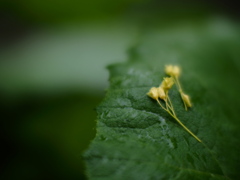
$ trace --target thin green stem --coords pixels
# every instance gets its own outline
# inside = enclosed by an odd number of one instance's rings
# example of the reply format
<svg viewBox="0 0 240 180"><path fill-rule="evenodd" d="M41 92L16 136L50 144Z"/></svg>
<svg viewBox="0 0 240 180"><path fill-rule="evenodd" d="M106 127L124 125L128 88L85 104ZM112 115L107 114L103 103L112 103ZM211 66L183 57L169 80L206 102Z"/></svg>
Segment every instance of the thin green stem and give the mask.
<svg viewBox="0 0 240 180"><path fill-rule="evenodd" d="M171 113L170 115L184 128L184 129L194 137L197 141L202 142L196 135L193 134L195 133L193 133L180 121L177 117L172 115Z"/></svg>
<svg viewBox="0 0 240 180"><path fill-rule="evenodd" d="M180 92L182 92L182 90L178 77L174 76L173 75L174 80L175 80Z"/></svg>
<svg viewBox="0 0 240 180"><path fill-rule="evenodd" d="M168 102L169 101L171 108L171 109L173 113L175 117L176 116L172 103L168 95L167 98Z"/></svg>
<svg viewBox="0 0 240 180"><path fill-rule="evenodd" d="M165 111L169 112L170 111L165 108L163 106L157 98L158 105L159 104Z"/></svg>
<svg viewBox="0 0 240 180"><path fill-rule="evenodd" d="M164 92L166 93L166 99L163 101L165 101L167 110L171 109L169 110L173 111L171 112L175 114L173 110L172 105L171 107L168 103L168 91Z"/></svg>
<svg viewBox="0 0 240 180"><path fill-rule="evenodd" d="M179 92L181 96L182 100L184 104L185 109L187 112L188 109L186 104L183 100L182 93L183 91L180 84L178 77L176 77L174 76L173 78L176 83L178 87Z"/></svg>
<svg viewBox="0 0 240 180"><path fill-rule="evenodd" d="M172 114L176 116L174 111L170 105L165 101L165 102L167 106L167 110L170 111L171 109Z"/></svg>
<svg viewBox="0 0 240 180"><path fill-rule="evenodd" d="M190 134L198 141L201 143L202 141L193 133L177 118L174 112L174 114L170 113L172 112L170 111L164 107L163 106L157 98L158 105L159 104L161 107L162 108L172 116L185 130Z"/></svg>
<svg viewBox="0 0 240 180"><path fill-rule="evenodd" d="M186 112L188 109L185 102L183 101ZM181 93L181 95L182 100L183 98Z"/></svg>

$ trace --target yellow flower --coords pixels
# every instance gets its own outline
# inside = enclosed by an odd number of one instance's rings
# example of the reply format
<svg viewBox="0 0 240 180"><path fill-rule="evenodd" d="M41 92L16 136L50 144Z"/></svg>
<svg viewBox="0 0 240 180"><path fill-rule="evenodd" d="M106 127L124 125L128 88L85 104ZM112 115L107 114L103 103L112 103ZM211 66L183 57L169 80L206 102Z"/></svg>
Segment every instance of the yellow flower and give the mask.
<svg viewBox="0 0 240 180"><path fill-rule="evenodd" d="M153 99L157 100L159 96L158 89L159 88L153 87L152 87L148 93L146 94Z"/></svg>
<svg viewBox="0 0 240 180"><path fill-rule="evenodd" d="M171 65L166 65L165 68L165 72L166 74L171 76L173 71L173 66Z"/></svg>
<svg viewBox="0 0 240 180"><path fill-rule="evenodd" d="M173 87L174 81L172 77L168 77L164 78L164 79L161 84L160 87L164 89L166 91L170 89L171 89L172 85Z"/></svg>
<svg viewBox="0 0 240 180"><path fill-rule="evenodd" d="M165 100L166 99L166 95L163 88L162 87L158 87L158 94L160 99Z"/></svg>
<svg viewBox="0 0 240 180"><path fill-rule="evenodd" d="M178 77L179 76L181 71L179 66L167 65L165 67L165 71L167 75L172 76Z"/></svg>
<svg viewBox="0 0 240 180"><path fill-rule="evenodd" d="M187 107L192 107L191 100L190 102L190 97L182 92L181 94L182 98L185 103Z"/></svg>
<svg viewBox="0 0 240 180"><path fill-rule="evenodd" d="M179 77L181 71L179 66L174 66L173 69L173 73L172 73L175 77Z"/></svg>

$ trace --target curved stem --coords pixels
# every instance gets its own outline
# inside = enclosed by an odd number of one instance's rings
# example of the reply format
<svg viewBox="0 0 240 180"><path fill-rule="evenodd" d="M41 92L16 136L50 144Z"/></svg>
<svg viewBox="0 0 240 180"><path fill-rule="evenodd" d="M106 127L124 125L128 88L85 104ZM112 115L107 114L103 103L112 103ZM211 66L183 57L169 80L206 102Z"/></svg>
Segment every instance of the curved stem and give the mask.
<svg viewBox="0 0 240 180"><path fill-rule="evenodd" d="M179 119L168 110L165 108L163 106L157 98L157 100L158 104L166 111L181 125L186 131L194 137L197 141L202 142L199 138L188 129Z"/></svg>
<svg viewBox="0 0 240 180"><path fill-rule="evenodd" d="M180 92L182 92L182 89L180 84L179 81L178 77L173 76L175 77L174 78L178 87Z"/></svg>
<svg viewBox="0 0 240 180"><path fill-rule="evenodd" d="M178 77L174 77L174 79L178 87L179 92L181 96L182 100L184 104L184 105L186 112L188 108L187 108L186 104L183 100L182 93L183 92L179 81Z"/></svg>
<svg viewBox="0 0 240 180"><path fill-rule="evenodd" d="M175 116L176 116L172 103L169 97L167 95L167 99L169 102L171 107L170 108L172 111L174 115Z"/></svg>
<svg viewBox="0 0 240 180"><path fill-rule="evenodd" d="M169 110L170 109L172 113L176 116L174 110L173 111L173 107L170 103L170 106L168 102L169 97L168 94L168 90L164 93L166 93L166 99L163 101L165 101L167 110Z"/></svg>
<svg viewBox="0 0 240 180"><path fill-rule="evenodd" d="M170 109L172 113L175 117L176 115L174 111L170 105L165 101L167 106L167 110L169 111Z"/></svg>
<svg viewBox="0 0 240 180"><path fill-rule="evenodd" d="M194 137L197 141L202 142L199 138L188 129L177 117L172 115L171 113L170 115L184 128L184 129Z"/></svg>
<svg viewBox="0 0 240 180"><path fill-rule="evenodd" d="M188 109L186 105L185 101L183 101L185 109L187 112ZM183 100L182 93L181 96L182 100Z"/></svg>
<svg viewBox="0 0 240 180"><path fill-rule="evenodd" d="M159 104L165 111L169 112L170 111L165 108L163 106L157 98L158 105Z"/></svg>

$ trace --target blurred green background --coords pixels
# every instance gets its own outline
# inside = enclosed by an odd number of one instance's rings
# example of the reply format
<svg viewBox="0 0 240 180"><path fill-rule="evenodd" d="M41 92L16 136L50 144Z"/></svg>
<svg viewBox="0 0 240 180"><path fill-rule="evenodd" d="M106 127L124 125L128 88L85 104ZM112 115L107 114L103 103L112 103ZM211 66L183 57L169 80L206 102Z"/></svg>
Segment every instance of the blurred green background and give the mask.
<svg viewBox="0 0 240 180"><path fill-rule="evenodd" d="M197 22L207 17L219 15L239 21L239 10L236 5L238 1L193 1L185 0L181 1L127 0L116 1L108 0L94 0L88 1L72 0L0 0L0 88L1 130L2 154L0 179L37 179L52 178L75 179L86 179L84 172L84 163L81 155L94 137L95 133L96 114L94 110L104 96L104 92L108 85L108 73L105 67L109 64L127 61L127 50L137 43L141 34L151 22L158 22L163 26L169 23L178 23L184 20L189 20Z"/></svg>

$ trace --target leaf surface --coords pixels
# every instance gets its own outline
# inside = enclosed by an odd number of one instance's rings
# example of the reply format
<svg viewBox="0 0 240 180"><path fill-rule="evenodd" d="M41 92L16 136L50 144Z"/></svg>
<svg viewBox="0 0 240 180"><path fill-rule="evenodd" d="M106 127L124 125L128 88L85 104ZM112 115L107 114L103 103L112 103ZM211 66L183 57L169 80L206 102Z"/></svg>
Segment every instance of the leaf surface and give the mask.
<svg viewBox="0 0 240 180"><path fill-rule="evenodd" d="M130 50L128 62L109 66L110 76L110 86L103 101L98 107L97 134L85 155L87 167L87 173L90 179L239 179L237 169L240 161L239 156L239 128L240 124L238 119L239 95L240 88L237 83L240 77L239 70L240 65L239 60L240 54L238 50L240 37L236 27L227 21L214 20L205 22L200 25L187 24L163 29L159 28L148 29L143 35L139 43ZM204 142L200 143L189 134L168 114L153 100L149 98L146 94L150 88L159 86L164 76L164 68L165 64L176 64L182 66L182 73L180 78L184 91L191 96L193 107L186 113L176 87L169 92L177 115L184 124Z"/></svg>

